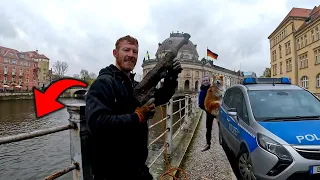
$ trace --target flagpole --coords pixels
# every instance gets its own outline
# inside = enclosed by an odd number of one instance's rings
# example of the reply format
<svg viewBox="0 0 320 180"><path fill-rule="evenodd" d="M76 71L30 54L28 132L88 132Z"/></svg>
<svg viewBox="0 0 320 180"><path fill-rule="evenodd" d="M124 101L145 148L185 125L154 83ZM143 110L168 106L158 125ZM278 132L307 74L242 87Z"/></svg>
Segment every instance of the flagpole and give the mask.
<svg viewBox="0 0 320 180"><path fill-rule="evenodd" d="M208 61L208 52L207 54L208 50L208 46L207 45L206 54L206 58L207 56L206 61Z"/></svg>

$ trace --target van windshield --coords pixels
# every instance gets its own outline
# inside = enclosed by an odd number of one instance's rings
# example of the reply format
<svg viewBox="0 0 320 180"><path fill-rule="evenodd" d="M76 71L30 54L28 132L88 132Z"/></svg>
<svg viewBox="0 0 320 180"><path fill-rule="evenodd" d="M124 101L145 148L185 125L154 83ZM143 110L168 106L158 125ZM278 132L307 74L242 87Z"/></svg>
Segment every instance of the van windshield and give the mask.
<svg viewBox="0 0 320 180"><path fill-rule="evenodd" d="M304 90L249 90L248 93L252 110L254 116L257 121L270 121L278 119L279 120L289 120L294 118L297 120L305 118L314 118L316 119L320 117L320 101L310 93Z"/></svg>

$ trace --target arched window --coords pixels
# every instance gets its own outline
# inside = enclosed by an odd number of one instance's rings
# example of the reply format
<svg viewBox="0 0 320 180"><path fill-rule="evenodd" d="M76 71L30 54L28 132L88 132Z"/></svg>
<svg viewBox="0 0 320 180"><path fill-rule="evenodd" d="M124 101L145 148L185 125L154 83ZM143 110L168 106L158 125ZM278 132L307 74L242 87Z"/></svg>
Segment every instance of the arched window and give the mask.
<svg viewBox="0 0 320 180"><path fill-rule="evenodd" d="M320 87L320 72L318 75L317 73L316 80L317 87Z"/></svg>
<svg viewBox="0 0 320 180"><path fill-rule="evenodd" d="M306 76L302 76L301 79L301 86L304 88L308 88L309 80L308 82L308 77Z"/></svg>

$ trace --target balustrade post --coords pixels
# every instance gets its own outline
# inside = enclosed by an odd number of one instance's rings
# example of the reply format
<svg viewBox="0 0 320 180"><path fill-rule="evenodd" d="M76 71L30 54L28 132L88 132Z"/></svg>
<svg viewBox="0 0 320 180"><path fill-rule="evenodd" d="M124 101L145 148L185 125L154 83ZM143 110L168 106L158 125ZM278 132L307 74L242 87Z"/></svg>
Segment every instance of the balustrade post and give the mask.
<svg viewBox="0 0 320 180"><path fill-rule="evenodd" d="M168 132L166 134L166 142L168 147L167 152L168 157L170 158L170 156L172 152L172 137L173 131L172 127L173 119L173 99L171 98L167 105L167 117L168 117L166 121L166 129Z"/></svg>
<svg viewBox="0 0 320 180"><path fill-rule="evenodd" d="M186 95L185 98L185 117L184 118L185 124L188 124L189 122L189 112L188 114L189 110L189 95Z"/></svg>
<svg viewBox="0 0 320 180"><path fill-rule="evenodd" d="M76 180L93 180L91 165L89 161L89 136L89 132L86 125L85 112L85 104L78 104L74 105L67 105L67 110L69 114L69 123L76 128L72 129L70 129L70 147L71 163L73 163L77 165L77 169L73 171L73 179Z"/></svg>
<svg viewBox="0 0 320 180"><path fill-rule="evenodd" d="M199 95L200 94L196 93L195 102L195 106L196 112L199 112L198 103L199 98L198 100Z"/></svg>
<svg viewBox="0 0 320 180"><path fill-rule="evenodd" d="M195 95L192 95L191 101L192 105L191 104L192 111L192 115L194 118L195 114Z"/></svg>

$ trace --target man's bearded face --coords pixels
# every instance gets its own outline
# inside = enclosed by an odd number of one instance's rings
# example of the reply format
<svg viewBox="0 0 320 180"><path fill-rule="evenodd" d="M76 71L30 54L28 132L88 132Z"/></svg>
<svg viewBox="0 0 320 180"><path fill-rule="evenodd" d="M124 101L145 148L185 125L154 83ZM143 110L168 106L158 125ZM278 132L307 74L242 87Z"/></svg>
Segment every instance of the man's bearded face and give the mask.
<svg viewBox="0 0 320 180"><path fill-rule="evenodd" d="M136 64L138 56L138 49L137 45L132 44L126 40L119 43L119 48L114 50L113 53L114 57L116 58L116 62L120 69L121 70L125 72L129 72L133 70Z"/></svg>

